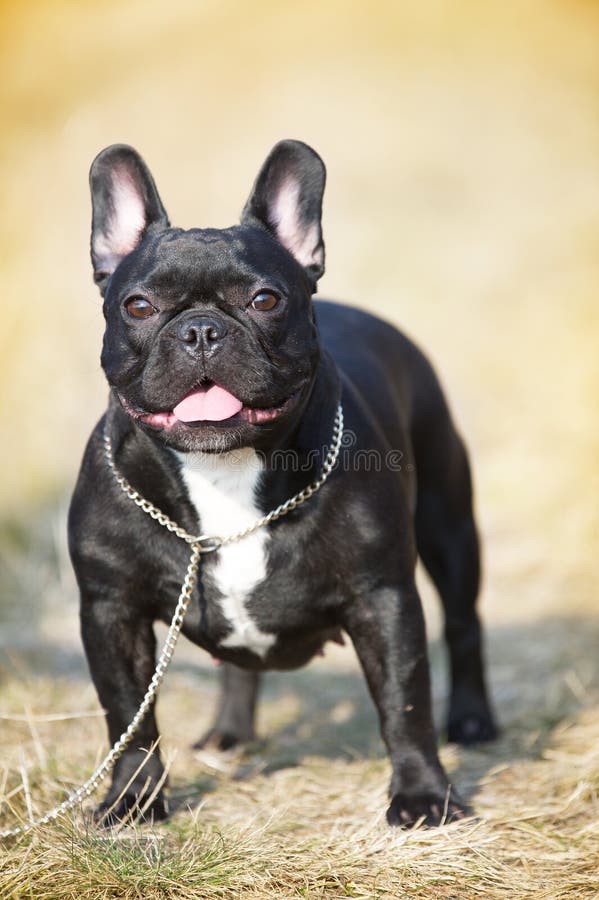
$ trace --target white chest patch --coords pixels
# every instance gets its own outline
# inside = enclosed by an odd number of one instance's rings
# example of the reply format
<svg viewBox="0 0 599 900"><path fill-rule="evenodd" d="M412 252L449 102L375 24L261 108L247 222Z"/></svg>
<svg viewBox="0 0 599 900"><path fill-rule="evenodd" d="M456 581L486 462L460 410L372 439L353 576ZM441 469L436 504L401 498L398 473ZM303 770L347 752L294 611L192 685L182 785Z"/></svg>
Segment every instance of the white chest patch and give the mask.
<svg viewBox="0 0 599 900"><path fill-rule="evenodd" d="M176 453L181 465L181 473L191 500L196 509L203 533L210 536L223 536L241 531L255 522L263 513L255 504L255 490L261 473L262 465L255 451L250 447L224 454ZM275 641L276 637L259 629L247 611L246 602L252 591L266 576L266 549L269 533L264 529L258 529L255 533L219 549L213 576L222 595L222 610L232 629L231 633L221 642L224 647L245 647L263 658Z"/></svg>

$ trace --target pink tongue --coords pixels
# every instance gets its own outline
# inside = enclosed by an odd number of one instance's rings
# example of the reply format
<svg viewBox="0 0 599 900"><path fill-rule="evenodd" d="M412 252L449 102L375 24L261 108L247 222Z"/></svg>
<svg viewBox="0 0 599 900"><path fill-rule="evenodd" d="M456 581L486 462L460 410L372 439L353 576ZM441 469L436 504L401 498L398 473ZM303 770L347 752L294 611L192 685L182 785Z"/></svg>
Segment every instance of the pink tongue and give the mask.
<svg viewBox="0 0 599 900"><path fill-rule="evenodd" d="M176 417L181 421L186 423L200 421L220 421L230 418L243 408L243 403L223 388L217 385L213 385L206 390L198 390L185 397L173 410Z"/></svg>

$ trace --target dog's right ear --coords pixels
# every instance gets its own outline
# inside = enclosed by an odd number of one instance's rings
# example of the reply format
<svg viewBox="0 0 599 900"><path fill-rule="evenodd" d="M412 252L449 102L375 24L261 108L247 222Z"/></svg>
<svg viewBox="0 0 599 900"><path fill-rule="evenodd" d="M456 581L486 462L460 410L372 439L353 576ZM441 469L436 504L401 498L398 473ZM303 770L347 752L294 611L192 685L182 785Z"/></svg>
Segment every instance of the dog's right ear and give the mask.
<svg viewBox="0 0 599 900"><path fill-rule="evenodd" d="M105 149L95 158L90 170L90 184L93 211L91 241L91 254L95 280L104 296L109 278L123 258L137 247L149 229L158 230L169 226L168 216L162 204L151 173L138 153L131 147L121 144L114 144Z"/></svg>

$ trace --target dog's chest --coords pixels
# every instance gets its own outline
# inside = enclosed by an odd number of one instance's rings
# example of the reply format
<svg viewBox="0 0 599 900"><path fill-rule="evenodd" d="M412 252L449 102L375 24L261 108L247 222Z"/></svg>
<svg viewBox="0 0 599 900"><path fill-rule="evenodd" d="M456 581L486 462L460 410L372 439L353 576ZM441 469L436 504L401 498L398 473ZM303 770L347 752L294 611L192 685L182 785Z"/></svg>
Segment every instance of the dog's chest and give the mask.
<svg viewBox="0 0 599 900"><path fill-rule="evenodd" d="M262 514L255 501L256 487L261 474L261 462L253 449L246 449L223 454L177 454L181 467L181 472L191 500L196 509L203 533L212 536L224 536L242 531L254 523ZM275 641L276 637L261 630L248 612L247 601L256 587L266 576L268 532L262 528L239 541L220 548L212 574L222 598L220 607L232 631L220 643L226 647L243 647L263 657Z"/></svg>

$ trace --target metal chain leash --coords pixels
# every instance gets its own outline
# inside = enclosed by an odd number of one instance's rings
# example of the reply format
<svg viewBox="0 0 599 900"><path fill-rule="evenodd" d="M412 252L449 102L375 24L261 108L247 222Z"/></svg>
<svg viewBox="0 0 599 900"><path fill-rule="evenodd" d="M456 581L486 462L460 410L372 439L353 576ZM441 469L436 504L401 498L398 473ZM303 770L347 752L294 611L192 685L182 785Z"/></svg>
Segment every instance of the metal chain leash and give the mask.
<svg viewBox="0 0 599 900"><path fill-rule="evenodd" d="M18 836L56 820L60 815L74 808L81 802L91 796L109 774L135 735L142 721L155 699L172 658L197 581L200 558L202 554L213 552L223 546L240 540L267 524L285 515L300 506L322 487L332 471L338 459L343 433L343 411L340 403L336 413L331 445L328 450L320 476L311 484L242 531L224 536L191 535L159 509L140 495L119 472L114 461L111 442L106 430L103 435L104 454L108 466L121 490L142 510L175 535L191 545L191 553L178 600L154 673L140 706L128 727L112 747L102 762L84 784L68 795L66 799L48 813L23 825L0 831L0 839Z"/></svg>
<svg viewBox="0 0 599 900"><path fill-rule="evenodd" d="M103 761L83 785L68 795L66 799L47 814L26 824L9 829L0 831L0 839L27 833L34 828L47 824L55 820L63 813L73 808L80 802L92 795L96 789L108 775L134 736L141 722L155 698L170 663L189 603L196 585L199 561L201 551L197 545L192 545L192 551L175 611L152 678L140 706L128 728L115 743Z"/></svg>

